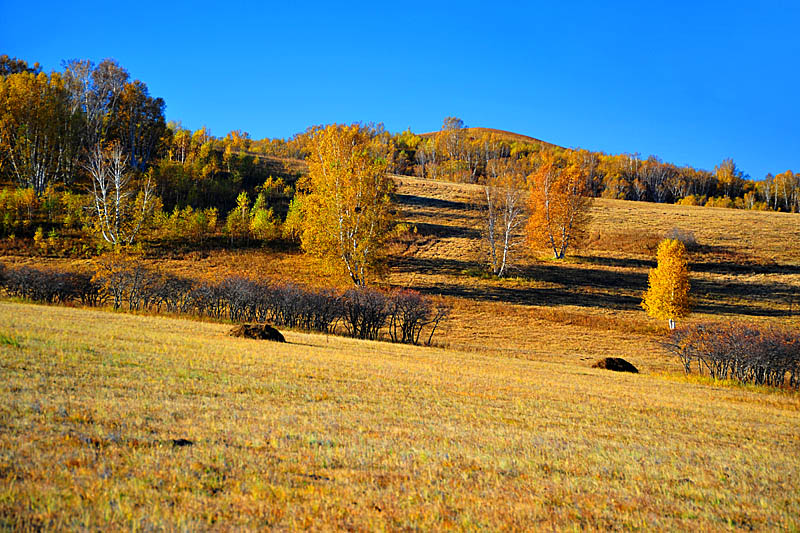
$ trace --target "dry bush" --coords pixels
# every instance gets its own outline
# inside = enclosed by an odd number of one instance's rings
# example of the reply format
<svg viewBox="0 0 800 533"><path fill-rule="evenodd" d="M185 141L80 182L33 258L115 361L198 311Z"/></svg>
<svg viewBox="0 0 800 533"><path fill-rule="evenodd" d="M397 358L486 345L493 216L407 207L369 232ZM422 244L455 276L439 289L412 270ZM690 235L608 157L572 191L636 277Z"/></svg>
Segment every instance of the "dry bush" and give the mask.
<svg viewBox="0 0 800 533"><path fill-rule="evenodd" d="M668 350L677 355L683 364L685 372L689 374L695 364L698 373L710 375L714 379L731 379L746 383L779 387L787 385L791 388L800 389L800 332L772 326L732 323L722 323L697 324L675 330L665 344Z"/></svg>
<svg viewBox="0 0 800 533"><path fill-rule="evenodd" d="M102 302L99 285L94 282L91 275L80 272L61 271L49 269L41 269L25 266L15 268L3 268L0 278L0 283L8 295L43 303L61 303L76 302L86 305L94 306Z"/></svg>
<svg viewBox="0 0 800 533"><path fill-rule="evenodd" d="M664 239L676 240L684 244L684 245L688 251L698 251L699 246L693 231L682 229L678 227L674 227L664 234Z"/></svg>
<svg viewBox="0 0 800 533"><path fill-rule="evenodd" d="M430 344L433 335L440 321L448 315L449 308L441 302L436 303L428 297L422 296L419 292L405 289L394 292L389 299L389 316L388 329L392 341L404 343L419 344L419 338L422 331L427 325L432 327L426 344Z"/></svg>
<svg viewBox="0 0 800 533"><path fill-rule="evenodd" d="M384 293L370 288L351 288L343 294L343 317L345 326L349 334L354 337L364 339L377 339L379 332L387 322L389 315L389 300Z"/></svg>

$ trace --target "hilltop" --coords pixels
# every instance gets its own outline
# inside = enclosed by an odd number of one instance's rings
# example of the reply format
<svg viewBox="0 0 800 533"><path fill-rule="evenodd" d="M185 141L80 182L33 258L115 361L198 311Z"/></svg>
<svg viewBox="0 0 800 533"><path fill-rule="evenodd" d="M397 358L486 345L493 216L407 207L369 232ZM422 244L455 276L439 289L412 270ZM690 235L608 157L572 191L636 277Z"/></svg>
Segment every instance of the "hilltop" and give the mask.
<svg viewBox="0 0 800 533"><path fill-rule="evenodd" d="M557 148L564 149L564 148L554 144L531 136L498 129L481 127L468 127L464 129L468 137L473 140L484 134L492 134L501 140L510 143L520 142L550 148ZM429 138L441 132L428 132L419 135L424 138Z"/></svg>

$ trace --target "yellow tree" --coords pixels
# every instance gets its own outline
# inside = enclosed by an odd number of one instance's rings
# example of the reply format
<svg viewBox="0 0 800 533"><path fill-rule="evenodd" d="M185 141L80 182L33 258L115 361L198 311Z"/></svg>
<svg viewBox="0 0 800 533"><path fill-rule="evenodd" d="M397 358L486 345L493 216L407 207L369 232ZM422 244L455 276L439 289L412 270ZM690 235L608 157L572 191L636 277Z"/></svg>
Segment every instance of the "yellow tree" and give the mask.
<svg viewBox="0 0 800 533"><path fill-rule="evenodd" d="M650 317L661 319L667 319L671 330L675 327L675 319L687 316L690 311L690 301L689 296L690 286L688 274L688 260L686 248L681 241L673 239L665 239L659 245L657 251L657 267L650 270L648 278L648 287L643 296L642 306Z"/></svg>
<svg viewBox="0 0 800 533"><path fill-rule="evenodd" d="M538 168L532 175L530 181L529 210L530 214L527 226L528 239L532 246L551 248L556 259L563 259L569 247L578 243L583 236L589 220L589 211L591 207L591 198L587 196L588 190L585 172L579 161L545 153Z"/></svg>
<svg viewBox="0 0 800 533"><path fill-rule="evenodd" d="M731 158L723 159L721 164L715 167L714 172L718 185L718 190L722 192L726 196L732 199L739 196L744 185L745 177L742 171L738 169Z"/></svg>
<svg viewBox="0 0 800 533"><path fill-rule="evenodd" d="M304 250L323 259L328 266L334 269L344 269L356 285L362 286L381 266L387 239L394 225L394 215L390 205L393 183L387 174L387 156L392 147L376 138L375 129L355 124L350 126L330 125L315 132L310 140L308 162L309 174L307 187L309 192L302 200L303 220L301 243Z"/></svg>

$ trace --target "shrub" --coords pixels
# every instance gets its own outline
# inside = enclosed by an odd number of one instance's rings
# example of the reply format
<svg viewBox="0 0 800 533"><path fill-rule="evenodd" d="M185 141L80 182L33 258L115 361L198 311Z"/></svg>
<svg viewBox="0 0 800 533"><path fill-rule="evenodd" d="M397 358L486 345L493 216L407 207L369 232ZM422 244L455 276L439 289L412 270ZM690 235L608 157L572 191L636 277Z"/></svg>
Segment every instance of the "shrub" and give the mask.
<svg viewBox="0 0 800 533"><path fill-rule="evenodd" d="M706 373L716 379L731 379L746 383L775 386L787 386L800 390L800 332L770 326L766 327L746 324L724 323L713 323L688 326L673 331L665 346L680 359L687 375L695 364L698 373Z"/></svg>
<svg viewBox="0 0 800 533"><path fill-rule="evenodd" d="M344 323L349 335L363 339L377 339L380 330L386 323L389 313L388 299L382 292L364 287L350 289L343 294L342 301L342 307Z"/></svg>
<svg viewBox="0 0 800 533"><path fill-rule="evenodd" d="M96 272L92 279L100 288L101 296L105 299L110 299L115 310L119 309L123 302L127 302L129 310L136 310L145 309L158 300L159 275L147 268L141 259L117 253L109 253L98 259L96 263Z"/></svg>
<svg viewBox="0 0 800 533"><path fill-rule="evenodd" d="M191 300L190 296L192 291L193 284L191 280L172 275L168 275L161 277L158 284L155 288L156 298L155 303L159 311L162 304L166 308L167 312L174 313L185 313L189 311Z"/></svg>
<svg viewBox="0 0 800 533"><path fill-rule="evenodd" d="M389 330L390 336L394 342L410 343L417 344L422 329L427 323L432 312L431 302L417 291L409 290L401 290L396 292L391 296L389 304Z"/></svg>
<svg viewBox="0 0 800 533"><path fill-rule="evenodd" d="M94 306L109 302L116 310L127 304L128 310L153 310L160 313L162 307L169 313L194 313L217 319L227 318L235 322L251 321L270 322L276 325L333 334L341 320L348 335L364 339L378 339L381 329L389 325L389 336L396 342L418 343L423 329L429 326L428 345L439 323L448 313L448 308L414 291L402 290L389 296L378 290L366 288L353 288L341 294L331 289L310 289L291 283L271 284L235 276L225 278L218 283L200 282L172 275L162 275L147 267L140 258L111 252L98 259L93 273L59 271L27 267L9 268L0 263L0 285L8 295L45 303L79 302L84 305Z"/></svg>
<svg viewBox="0 0 800 533"><path fill-rule="evenodd" d="M694 234L691 230L686 230L676 227L674 227L665 233L664 239L671 240L676 240L682 243L688 251L696 251L699 247Z"/></svg>

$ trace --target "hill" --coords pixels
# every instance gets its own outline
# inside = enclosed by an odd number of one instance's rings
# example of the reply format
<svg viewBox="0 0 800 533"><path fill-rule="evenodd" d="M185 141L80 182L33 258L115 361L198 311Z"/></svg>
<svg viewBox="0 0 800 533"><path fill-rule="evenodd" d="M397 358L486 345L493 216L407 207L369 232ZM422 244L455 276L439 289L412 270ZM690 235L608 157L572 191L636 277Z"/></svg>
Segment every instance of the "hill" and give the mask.
<svg viewBox="0 0 800 533"><path fill-rule="evenodd" d="M518 142L530 144L536 144L551 148L564 148L557 145L529 136L498 129L479 127L470 127L465 128L467 135L474 139L485 133L493 134L501 139L510 143ZM420 134L421 137L426 138L435 135L440 132L429 132Z"/></svg>
<svg viewBox="0 0 800 533"><path fill-rule="evenodd" d="M227 325L96 311L0 302L0 370L5 386L0 394L0 525L5 529L280 529L347 530L418 529L565 529L578 524L588 529L708 530L797 528L800 524L800 464L796 453L800 408L797 395L698 384L655 375L621 375L582 366L507 358L501 349L482 353L403 346L289 332L284 345L226 337Z"/></svg>

